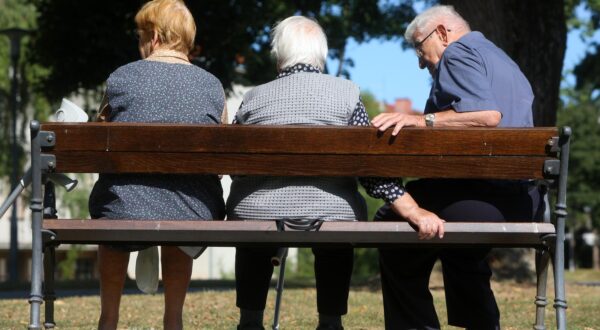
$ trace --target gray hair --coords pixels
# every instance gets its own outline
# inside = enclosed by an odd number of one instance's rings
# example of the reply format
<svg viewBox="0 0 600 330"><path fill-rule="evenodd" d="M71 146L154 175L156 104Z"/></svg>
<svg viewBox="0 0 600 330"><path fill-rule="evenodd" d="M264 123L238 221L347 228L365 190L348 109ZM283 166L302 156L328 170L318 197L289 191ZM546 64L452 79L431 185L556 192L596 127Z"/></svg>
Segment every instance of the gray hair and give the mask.
<svg viewBox="0 0 600 330"><path fill-rule="evenodd" d="M277 61L277 66L279 70L300 63L313 65L323 71L326 58L328 52L327 39L320 25L314 20L301 16L291 16L280 22L274 27L272 33L271 52Z"/></svg>
<svg viewBox="0 0 600 330"><path fill-rule="evenodd" d="M459 31L470 32L470 25L456 12L453 6L449 5L438 5L430 8L415 17L411 23L408 26L404 35L406 41L415 44L414 36L417 32L428 33L428 30L433 30L437 25L442 24L448 29Z"/></svg>

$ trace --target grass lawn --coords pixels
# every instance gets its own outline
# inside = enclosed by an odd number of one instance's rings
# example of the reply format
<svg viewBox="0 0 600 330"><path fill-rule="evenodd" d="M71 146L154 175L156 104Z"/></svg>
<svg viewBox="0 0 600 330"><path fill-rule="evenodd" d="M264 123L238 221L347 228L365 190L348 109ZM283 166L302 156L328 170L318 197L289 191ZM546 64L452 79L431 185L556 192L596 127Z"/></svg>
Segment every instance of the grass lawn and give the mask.
<svg viewBox="0 0 600 330"><path fill-rule="evenodd" d="M184 318L186 329L235 329L239 312L235 306L235 292L231 289L225 290L211 290L190 292L187 297ZM569 306L567 316L569 329L600 329L600 286L587 286L574 284L583 281L600 281L600 272L580 271L573 273L567 273L567 294ZM512 282L493 282L493 286L500 308L502 329L531 329L535 314L534 304L535 288L534 284L519 284ZM356 287L351 290L349 313L344 319L345 329L383 329L383 313L381 293L378 287ZM120 327L124 329L161 329L162 320L162 294L152 295L131 294L123 296ZM56 329L94 329L99 315L99 296L59 298L55 307ZM280 320L281 329L314 329L317 320L314 289L285 289ZM29 318L29 307L26 300L5 299L0 301L0 329L22 329L27 326ZM443 286L440 273L435 273L430 283L442 324L446 323ZM275 292L271 290L265 317L265 325L268 330L272 321ZM555 329L554 312L551 299L546 314L548 329ZM549 299L554 297L549 289ZM445 325L443 329L453 329Z"/></svg>

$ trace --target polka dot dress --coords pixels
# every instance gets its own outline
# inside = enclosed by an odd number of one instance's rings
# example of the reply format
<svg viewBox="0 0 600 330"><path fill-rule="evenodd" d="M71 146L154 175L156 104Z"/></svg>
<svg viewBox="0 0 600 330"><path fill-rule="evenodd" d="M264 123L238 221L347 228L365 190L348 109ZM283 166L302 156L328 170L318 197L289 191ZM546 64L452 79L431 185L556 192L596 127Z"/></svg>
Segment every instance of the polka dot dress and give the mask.
<svg viewBox="0 0 600 330"><path fill-rule="evenodd" d="M142 60L125 65L112 73L107 82L107 93L111 110L108 121L117 122L174 123L219 124L224 105L224 93L221 84L213 75L194 65L179 64ZM92 218L123 219L174 219L183 220L222 219L224 215L224 205L220 181L216 175L158 175L136 174L101 174L90 195L89 207Z"/></svg>

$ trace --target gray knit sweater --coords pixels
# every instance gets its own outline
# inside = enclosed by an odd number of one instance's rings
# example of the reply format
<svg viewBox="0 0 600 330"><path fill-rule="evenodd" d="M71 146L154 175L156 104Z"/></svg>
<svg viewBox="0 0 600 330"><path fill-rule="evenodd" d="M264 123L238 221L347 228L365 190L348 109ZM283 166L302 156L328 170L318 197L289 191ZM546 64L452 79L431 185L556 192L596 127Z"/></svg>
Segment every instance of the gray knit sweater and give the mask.
<svg viewBox="0 0 600 330"><path fill-rule="evenodd" d="M227 202L228 219L252 219L261 220L287 218L304 219L345 220L367 219L366 204L358 192L356 178L332 177L287 177L245 176L233 178L230 195ZM255 88L246 94L236 117L238 124L279 125L328 125L347 126L350 118L359 99L359 88L350 81L318 73L295 73Z"/></svg>

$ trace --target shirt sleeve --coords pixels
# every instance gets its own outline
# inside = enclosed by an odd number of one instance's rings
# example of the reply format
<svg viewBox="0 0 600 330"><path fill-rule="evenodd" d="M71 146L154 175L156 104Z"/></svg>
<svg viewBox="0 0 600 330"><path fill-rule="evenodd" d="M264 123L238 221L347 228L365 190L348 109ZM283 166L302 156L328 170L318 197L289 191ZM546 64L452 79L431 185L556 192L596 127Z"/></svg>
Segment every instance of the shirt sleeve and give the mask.
<svg viewBox="0 0 600 330"><path fill-rule="evenodd" d="M392 203L404 194L404 187L400 178L367 177L359 178L360 184L364 187L368 195L374 198L382 199L388 203ZM351 117L348 124L350 126L370 126L369 118L362 100L360 98Z"/></svg>
<svg viewBox="0 0 600 330"><path fill-rule="evenodd" d="M365 189L368 195L374 198L383 199L387 203L392 203L398 198L402 196L405 192L404 187L400 178L369 177L362 177L358 179L360 183Z"/></svg>
<svg viewBox="0 0 600 330"><path fill-rule="evenodd" d="M487 75L486 66L481 56L476 49L471 49L459 43L456 42L447 48L443 55L438 67L436 81L434 85L433 96L432 100L436 108L440 110L453 109L458 112L463 112L487 110L495 110L500 111L496 103L494 95L492 92L490 79Z"/></svg>

